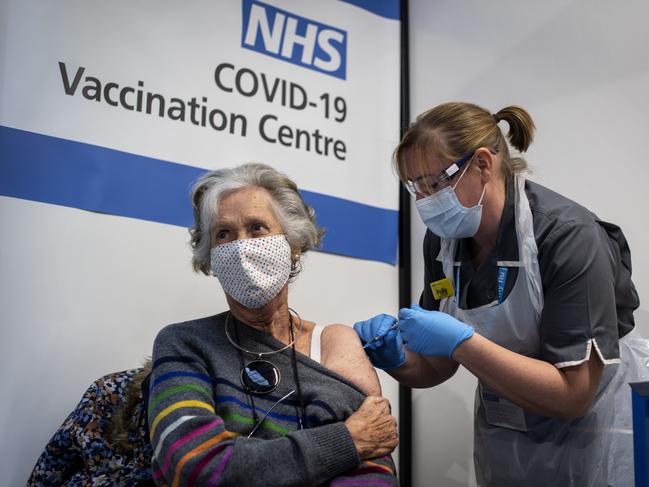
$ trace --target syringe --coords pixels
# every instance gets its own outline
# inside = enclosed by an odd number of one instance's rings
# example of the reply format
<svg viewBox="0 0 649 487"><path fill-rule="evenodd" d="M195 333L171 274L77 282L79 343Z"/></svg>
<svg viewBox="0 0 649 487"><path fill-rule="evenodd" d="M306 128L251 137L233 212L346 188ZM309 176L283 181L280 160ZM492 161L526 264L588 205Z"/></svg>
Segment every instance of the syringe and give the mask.
<svg viewBox="0 0 649 487"><path fill-rule="evenodd" d="M380 339L384 338L389 332L394 330L398 328L399 324L399 320L397 320L388 330L385 334L381 335L377 335L375 336L363 345L363 348L366 348L371 344L375 342Z"/></svg>

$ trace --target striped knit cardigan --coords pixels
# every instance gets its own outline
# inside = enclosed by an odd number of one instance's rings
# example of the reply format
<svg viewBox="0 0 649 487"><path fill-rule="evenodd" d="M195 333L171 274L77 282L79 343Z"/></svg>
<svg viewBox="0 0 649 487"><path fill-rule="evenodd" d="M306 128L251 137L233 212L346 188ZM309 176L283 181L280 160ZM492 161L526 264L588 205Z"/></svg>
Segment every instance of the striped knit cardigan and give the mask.
<svg viewBox="0 0 649 487"><path fill-rule="evenodd" d="M343 421L361 405L364 395L353 384L302 354L297 353L297 368L305 409L306 429L298 429L299 400L296 394L278 404L251 438L246 438L256 423L277 400L296 386L291 359L291 349L267 357L281 370L281 381L277 389L269 395L253 397L241 387L240 374L243 365L252 359L236 349L226 338L224 328L226 314L168 326L159 333L154 344L152 373L147 407L152 451L153 478L157 485L170 487L231 485L246 486L301 486L320 485L343 486L366 485L387 486L398 485L390 456L360 462L351 437ZM259 352L279 349L284 345L262 332L237 322L238 343L247 350Z"/></svg>

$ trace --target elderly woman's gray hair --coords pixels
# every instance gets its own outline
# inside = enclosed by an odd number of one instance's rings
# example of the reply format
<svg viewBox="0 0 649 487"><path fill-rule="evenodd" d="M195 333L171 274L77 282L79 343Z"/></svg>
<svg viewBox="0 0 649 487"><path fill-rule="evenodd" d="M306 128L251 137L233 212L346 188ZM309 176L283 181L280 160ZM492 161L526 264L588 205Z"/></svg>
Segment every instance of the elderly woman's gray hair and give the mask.
<svg viewBox="0 0 649 487"><path fill-rule="evenodd" d="M316 224L314 210L305 203L295 183L285 175L268 165L257 163L249 163L237 167L210 171L197 180L192 189L192 202L194 214L194 226L190 228L190 245L193 252L192 263L194 270L209 275L210 269L211 231L213 222L217 219L219 201L226 194L245 187L261 187L269 192L275 213L283 229L284 233L293 253L299 251L301 255L311 249L319 246L323 232ZM299 261L293 261L294 266L291 275L296 275L299 271Z"/></svg>

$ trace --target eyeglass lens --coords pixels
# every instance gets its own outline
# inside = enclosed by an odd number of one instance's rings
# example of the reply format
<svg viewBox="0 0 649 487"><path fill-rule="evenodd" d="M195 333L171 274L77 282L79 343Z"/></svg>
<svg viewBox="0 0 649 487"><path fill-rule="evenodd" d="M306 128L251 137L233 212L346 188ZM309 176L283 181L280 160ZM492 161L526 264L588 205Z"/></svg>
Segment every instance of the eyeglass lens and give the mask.
<svg viewBox="0 0 649 487"><path fill-rule="evenodd" d="M407 181L406 187L411 194L415 196L418 195L430 195L443 189L450 184L450 180L439 175L430 175L428 176L424 176L414 181Z"/></svg>

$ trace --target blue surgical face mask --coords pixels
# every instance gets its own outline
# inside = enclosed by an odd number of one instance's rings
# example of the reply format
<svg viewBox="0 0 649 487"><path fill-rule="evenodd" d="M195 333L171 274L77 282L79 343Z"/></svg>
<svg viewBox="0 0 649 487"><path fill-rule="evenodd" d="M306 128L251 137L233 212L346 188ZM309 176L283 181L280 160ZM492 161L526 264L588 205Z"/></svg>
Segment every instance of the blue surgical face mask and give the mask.
<svg viewBox="0 0 649 487"><path fill-rule="evenodd" d="M482 201L485 191L485 187L477 205L469 208L463 206L458 199L455 190L470 164L469 163L455 185L447 187L440 191L416 201L417 209L423 222L434 234L446 239L457 239L475 236L481 223Z"/></svg>

